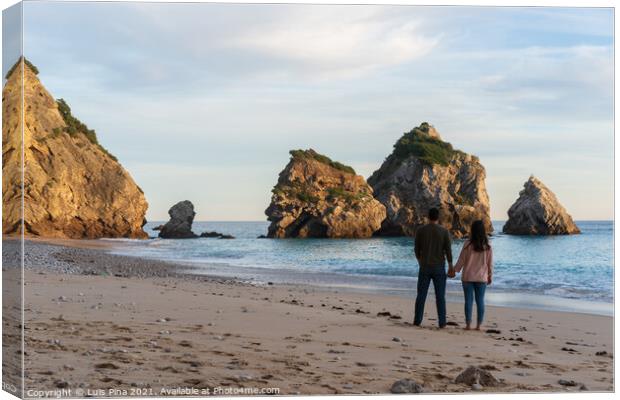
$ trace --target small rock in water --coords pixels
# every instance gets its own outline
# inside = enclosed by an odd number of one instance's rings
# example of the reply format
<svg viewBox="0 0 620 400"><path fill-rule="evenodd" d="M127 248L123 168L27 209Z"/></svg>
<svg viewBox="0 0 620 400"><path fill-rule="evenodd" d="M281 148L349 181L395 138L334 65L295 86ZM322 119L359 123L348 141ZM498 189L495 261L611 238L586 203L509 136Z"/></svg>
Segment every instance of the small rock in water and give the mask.
<svg viewBox="0 0 620 400"><path fill-rule="evenodd" d="M553 192L538 179L532 175L524 185L524 189L519 192L519 197L516 202L512 205L508 211L509 218L502 230L504 234L524 235L541 234L555 235L574 234L579 234L580 230L575 224L571 217L557 199Z"/></svg>
<svg viewBox="0 0 620 400"><path fill-rule="evenodd" d="M568 386L573 387L578 385L578 383L573 380L569 380L561 379L557 382L561 385L564 386Z"/></svg>
<svg viewBox="0 0 620 400"><path fill-rule="evenodd" d="M390 392L394 394L415 393L422 393L424 388L413 380L409 379L402 379L395 382L390 388Z"/></svg>
<svg viewBox="0 0 620 400"><path fill-rule="evenodd" d="M401 338L397 337L393 337L392 340L392 341L396 342L400 342L402 341Z"/></svg>
<svg viewBox="0 0 620 400"><path fill-rule="evenodd" d="M487 332L485 333L492 334L501 334L501 331L497 329L489 329L485 331Z"/></svg>
<svg viewBox="0 0 620 400"><path fill-rule="evenodd" d="M178 202L178 203L171 207L169 211L170 219L167 223L163 225L159 231L159 238L174 238L179 239L194 238L198 237L191 229L195 214L193 204L188 200Z"/></svg>
<svg viewBox="0 0 620 400"><path fill-rule="evenodd" d="M483 386L482 385L478 383L475 383L471 385L472 390L477 391L479 391L483 389Z"/></svg>
<svg viewBox="0 0 620 400"><path fill-rule="evenodd" d="M594 354L597 356L606 356L607 354L607 352L605 351L599 351Z"/></svg>
<svg viewBox="0 0 620 400"><path fill-rule="evenodd" d="M446 324L446 325L451 326L459 326L459 324L457 322L449 321Z"/></svg>

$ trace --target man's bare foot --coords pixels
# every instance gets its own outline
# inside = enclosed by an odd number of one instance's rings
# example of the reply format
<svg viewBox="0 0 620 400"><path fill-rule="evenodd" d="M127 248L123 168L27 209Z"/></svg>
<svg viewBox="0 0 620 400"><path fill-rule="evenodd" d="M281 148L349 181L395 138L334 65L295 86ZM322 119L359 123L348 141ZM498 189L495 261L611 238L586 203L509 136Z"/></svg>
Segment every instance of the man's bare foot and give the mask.
<svg viewBox="0 0 620 400"><path fill-rule="evenodd" d="M466 327L462 329L467 330L471 330L471 326L470 325L466 325Z"/></svg>
<svg viewBox="0 0 620 400"><path fill-rule="evenodd" d="M475 330L479 330L477 331L481 330L481 326L479 325L477 325L475 329Z"/></svg>

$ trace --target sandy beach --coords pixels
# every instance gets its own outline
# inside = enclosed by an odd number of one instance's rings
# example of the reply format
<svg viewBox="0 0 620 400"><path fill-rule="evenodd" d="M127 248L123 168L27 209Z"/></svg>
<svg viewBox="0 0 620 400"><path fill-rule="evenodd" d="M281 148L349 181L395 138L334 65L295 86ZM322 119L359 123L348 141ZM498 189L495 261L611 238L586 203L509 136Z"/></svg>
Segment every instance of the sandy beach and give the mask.
<svg viewBox="0 0 620 400"><path fill-rule="evenodd" d="M257 285L228 279L180 274L176 265L107 254L105 241L64 241L52 243L27 240L25 282L25 357L26 397L33 397L45 390L70 389L86 395L144 395L185 394L177 390L235 391L244 388L259 394L356 394L389 393L393 382L408 377L423 386L425 392L466 392L474 389L469 385L455 383L456 376L469 366L479 366L501 381L499 386L480 389L487 392L613 391L613 317L488 306L484 331L464 331L462 303L448 303L449 327L443 331L436 328L434 301L429 297L423 327L412 327L413 305L410 299L387 295L347 292L300 285ZM3 253L10 253L20 243L14 240L3 240ZM5 319L5 340L10 341L12 332Z"/></svg>

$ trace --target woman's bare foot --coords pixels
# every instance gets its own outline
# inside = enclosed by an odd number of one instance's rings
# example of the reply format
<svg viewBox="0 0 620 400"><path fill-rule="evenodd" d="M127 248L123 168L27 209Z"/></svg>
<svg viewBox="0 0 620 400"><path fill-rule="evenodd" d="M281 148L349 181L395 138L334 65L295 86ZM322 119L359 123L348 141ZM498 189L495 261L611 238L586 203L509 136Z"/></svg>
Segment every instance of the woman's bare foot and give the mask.
<svg viewBox="0 0 620 400"><path fill-rule="evenodd" d="M477 325L475 329L476 330L480 331L481 329L481 325Z"/></svg>
<svg viewBox="0 0 620 400"><path fill-rule="evenodd" d="M465 328L463 329L466 330L471 330L471 328L470 324L467 324Z"/></svg>

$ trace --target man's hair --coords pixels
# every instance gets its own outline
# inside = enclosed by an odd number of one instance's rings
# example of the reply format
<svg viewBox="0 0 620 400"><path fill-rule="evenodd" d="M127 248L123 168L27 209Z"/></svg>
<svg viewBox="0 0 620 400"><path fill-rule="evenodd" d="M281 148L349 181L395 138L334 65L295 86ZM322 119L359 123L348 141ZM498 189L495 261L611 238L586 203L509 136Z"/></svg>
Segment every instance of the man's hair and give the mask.
<svg viewBox="0 0 620 400"><path fill-rule="evenodd" d="M428 216L431 221L437 221L439 218L439 211L437 208L433 207L434 208L430 208L428 212Z"/></svg>

